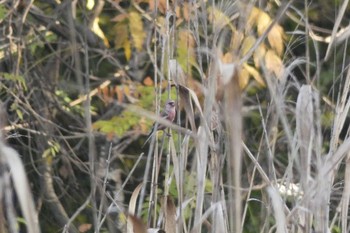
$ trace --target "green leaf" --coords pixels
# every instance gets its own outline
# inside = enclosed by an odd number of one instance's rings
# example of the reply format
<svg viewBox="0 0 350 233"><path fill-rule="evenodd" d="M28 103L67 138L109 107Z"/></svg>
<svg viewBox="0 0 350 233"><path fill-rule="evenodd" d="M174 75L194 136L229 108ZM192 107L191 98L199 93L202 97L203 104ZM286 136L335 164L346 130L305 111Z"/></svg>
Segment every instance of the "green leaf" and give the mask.
<svg viewBox="0 0 350 233"><path fill-rule="evenodd" d="M17 116L21 119L19 120L23 120L23 115L22 111L21 111L18 109L16 109L16 112Z"/></svg>
<svg viewBox="0 0 350 233"><path fill-rule="evenodd" d="M23 120L23 114L21 110L20 110L17 102L13 102L15 103L11 104L10 109L11 111L15 111L20 120Z"/></svg>
<svg viewBox="0 0 350 233"><path fill-rule="evenodd" d="M5 8L4 4L0 4L0 21L4 20L5 19L8 12L9 11Z"/></svg>
<svg viewBox="0 0 350 233"><path fill-rule="evenodd" d="M18 82L24 90L27 90L27 88L24 77L20 75L11 74L9 73L0 72L0 77L2 76L4 78L11 81Z"/></svg>
<svg viewBox="0 0 350 233"><path fill-rule="evenodd" d="M189 72L189 68L188 64L193 65L197 65L196 60L194 46L195 48L195 41L190 31L186 30L182 30L178 32L177 49L177 60L181 66L185 73Z"/></svg>

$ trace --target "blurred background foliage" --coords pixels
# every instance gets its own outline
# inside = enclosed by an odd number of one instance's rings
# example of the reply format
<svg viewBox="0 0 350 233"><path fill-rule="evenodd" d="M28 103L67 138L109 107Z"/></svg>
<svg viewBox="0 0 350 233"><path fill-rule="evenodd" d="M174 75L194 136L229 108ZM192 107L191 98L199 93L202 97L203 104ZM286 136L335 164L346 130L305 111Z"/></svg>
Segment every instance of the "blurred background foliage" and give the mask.
<svg viewBox="0 0 350 233"><path fill-rule="evenodd" d="M340 70L349 47L341 43L335 48L340 53L335 53L333 58L323 62L317 78L310 75L316 73L316 46L324 56L327 48L327 38L332 32L341 1L327 0L310 2L305 12L304 1L297 0L292 3L294 9L289 11L270 28L281 5L280 1L257 1L254 6L244 1L222 1L110 0L62 1L49 0L23 1L12 1L2 0L0 6L0 98L6 107L8 118L6 129L7 140L23 157L37 205L42 232L57 232L63 230L65 221L89 198L91 186L89 179L91 169L88 165L90 147L86 135L87 113L91 117L92 131L96 139L96 178L101 182L96 186L101 189L106 173L109 181L105 191L109 193L108 203L128 175L139 153L143 152L141 147L153 123L147 116L128 109L127 105L132 104L153 113L159 112L168 98L178 100L181 125L186 126L185 103L180 103L178 84L191 88L201 102L205 95L212 59L217 56L224 71L234 62L242 62L238 75L243 102L244 124L243 137L253 151L259 151L261 136L263 130L258 106L268 107L270 98L267 82L281 82L286 69L298 58L306 58L311 64L308 71L297 66L288 79L316 84L325 100L322 118L325 139L330 136L330 126L333 120L332 105L341 84L338 77L344 75L334 71ZM267 198L259 189L252 193L243 232L257 232L265 222L263 206L253 200ZM92 232L92 209L97 207L89 204L74 220L71 232ZM123 189L119 211L125 207L135 186L142 181L144 168L138 168ZM277 173L284 170L288 164L283 143L273 149L279 165ZM169 59L176 59L184 73L183 79L170 77ZM309 38L309 52L305 48L305 26L300 18L303 14L308 16L310 30L314 32L315 38ZM118 232L116 213L112 212L111 217L103 226L100 232ZM287 95L291 102L286 105L291 122L295 120L288 108L296 98L297 92L293 88ZM218 77L217 102L224 94L220 87L226 85L225 77ZM276 141L285 140L282 127L270 136ZM186 187L194 187L190 173L185 173ZM206 182L206 192L211 192L212 185L209 178ZM176 197L177 191L172 182L169 193ZM55 214L56 207L49 204L52 199L62 209ZM95 197L100 203L105 194L99 192ZM105 170L105 159L110 163L111 172ZM266 33L266 37L257 47L253 47ZM243 166L248 169L253 165L246 160ZM18 217L18 223L23 229L25 224ZM92 99L86 111L86 98ZM195 118L197 125L200 117L196 111ZM193 189L188 188L185 192L190 196ZM191 211L194 207L192 202L186 211ZM106 159L112 149L112 160ZM49 178L42 177L45 172L49 173ZM344 18L350 18L347 10ZM190 151L189 163L193 162ZM179 137L176 133L175 146ZM186 213L186 219L192 215ZM345 27L345 21L340 26Z"/></svg>

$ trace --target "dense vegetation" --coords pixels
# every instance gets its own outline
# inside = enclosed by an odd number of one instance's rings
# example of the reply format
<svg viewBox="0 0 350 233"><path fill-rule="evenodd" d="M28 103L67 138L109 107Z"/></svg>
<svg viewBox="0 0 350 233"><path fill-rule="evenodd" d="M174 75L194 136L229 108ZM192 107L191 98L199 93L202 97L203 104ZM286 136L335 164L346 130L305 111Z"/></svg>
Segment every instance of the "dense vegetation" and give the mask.
<svg viewBox="0 0 350 233"><path fill-rule="evenodd" d="M327 232L348 232L348 209L350 194L350 139L348 129L350 74L348 64L349 10L348 1L323 0L319 1L256 1L98 0L76 1L64 0L0 0L0 123L2 130L0 144L0 232L151 232ZM168 122L158 116L168 98L176 101L177 114L174 123ZM154 121L167 126L165 131L159 131L143 146Z"/></svg>

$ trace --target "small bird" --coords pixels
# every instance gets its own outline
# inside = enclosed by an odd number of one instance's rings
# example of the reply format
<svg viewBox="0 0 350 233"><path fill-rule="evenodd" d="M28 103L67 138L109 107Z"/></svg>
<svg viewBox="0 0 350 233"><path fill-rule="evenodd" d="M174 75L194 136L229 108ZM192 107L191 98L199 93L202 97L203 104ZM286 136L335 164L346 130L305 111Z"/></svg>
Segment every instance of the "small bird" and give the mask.
<svg viewBox="0 0 350 233"><path fill-rule="evenodd" d="M161 113L160 112L160 117L165 119L171 122L173 122L175 118L176 112L175 105L175 101L174 101L170 99L166 101L165 107ZM142 147L149 141L153 134L159 130L164 130L167 128L166 126L159 123L159 124L156 124L156 122L154 122L151 130L147 137L148 137ZM155 128L156 126L157 125L157 128Z"/></svg>

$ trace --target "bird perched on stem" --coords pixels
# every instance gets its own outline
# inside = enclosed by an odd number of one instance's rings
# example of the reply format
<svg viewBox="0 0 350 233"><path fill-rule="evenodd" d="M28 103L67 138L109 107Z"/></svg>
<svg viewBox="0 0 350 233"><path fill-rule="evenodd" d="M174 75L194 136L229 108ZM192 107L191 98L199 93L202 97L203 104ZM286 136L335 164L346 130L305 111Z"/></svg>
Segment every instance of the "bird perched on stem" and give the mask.
<svg viewBox="0 0 350 233"><path fill-rule="evenodd" d="M161 113L160 112L160 117L165 119L171 122L173 122L175 118L176 112L175 105L175 101L174 101L170 99L166 101L165 107ZM143 146L148 142L153 135L155 133L159 130L165 130L167 127L164 125L154 122L152 129L148 135L147 137L148 137Z"/></svg>

